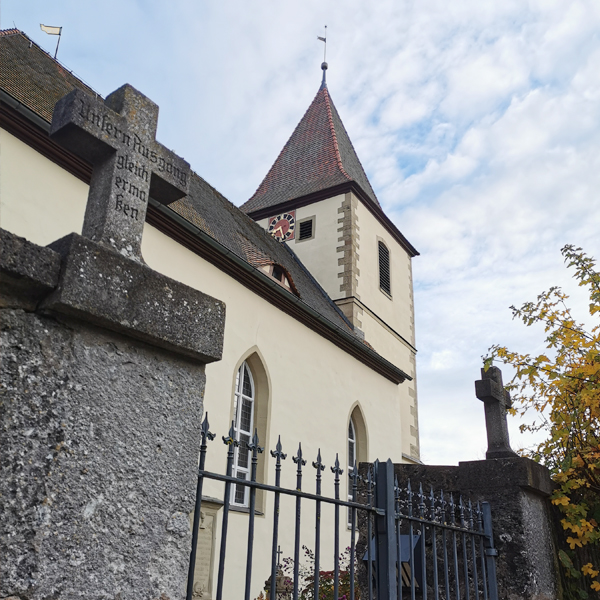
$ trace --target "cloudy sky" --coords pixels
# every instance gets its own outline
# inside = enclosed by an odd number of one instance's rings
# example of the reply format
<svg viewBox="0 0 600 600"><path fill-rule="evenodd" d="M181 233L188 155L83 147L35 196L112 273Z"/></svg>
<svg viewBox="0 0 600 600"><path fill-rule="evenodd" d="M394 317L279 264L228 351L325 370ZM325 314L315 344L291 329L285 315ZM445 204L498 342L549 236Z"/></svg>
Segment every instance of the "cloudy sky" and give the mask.
<svg viewBox="0 0 600 600"><path fill-rule="evenodd" d="M479 378L480 358L494 342L523 351L542 351L542 333L512 321L508 306L523 303L554 284L567 289L584 320L586 303L562 262L560 249L566 242L582 246L590 254L600 258L600 3L596 0L551 1L409 0L306 0L291 2L268 0L181 0L161 1L2 0L1 28L18 27L53 54L57 39L40 31L40 23L64 27L58 59L103 96L129 81L161 106L158 139L191 162L193 168L237 205L250 198L315 95L320 83L323 46L317 39L328 25L328 86L383 208L421 254L414 262L422 455L425 462L443 464L483 458L486 446L482 404L475 398L473 381ZM518 433L519 419L509 419L515 449L532 442Z"/></svg>

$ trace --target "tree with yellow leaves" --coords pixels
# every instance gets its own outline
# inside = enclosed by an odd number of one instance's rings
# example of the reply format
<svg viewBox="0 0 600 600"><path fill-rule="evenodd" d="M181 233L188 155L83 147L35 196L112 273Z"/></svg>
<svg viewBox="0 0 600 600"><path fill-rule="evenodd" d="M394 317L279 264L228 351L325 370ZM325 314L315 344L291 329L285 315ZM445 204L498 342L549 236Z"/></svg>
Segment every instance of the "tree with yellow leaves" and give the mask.
<svg viewBox="0 0 600 600"><path fill-rule="evenodd" d="M532 410L539 414L537 423L521 425L521 431L546 431L546 439L533 450L521 452L548 466L557 485L551 499L553 504L559 507L562 514L561 524L567 533L567 542L572 550L585 547L599 550L593 554L600 555L600 323L588 329L574 319L566 302L568 297L556 286L538 296L537 302L528 302L520 308L511 307L513 317L522 320L527 327L539 322L545 327L547 354L535 356L513 352L497 344L491 348L484 362L489 367L495 359L513 366L516 374L508 387L513 395L512 414L522 414ZM595 261L580 249L567 244L561 251L569 268L575 268L574 278L589 291L589 313L594 321L600 316L600 274L595 268ZM583 576L593 591L600 591L600 565L589 562L577 569L568 553L561 549L559 557L567 572L567 576L579 579ZM581 591L578 597L587 597L587 592Z"/></svg>

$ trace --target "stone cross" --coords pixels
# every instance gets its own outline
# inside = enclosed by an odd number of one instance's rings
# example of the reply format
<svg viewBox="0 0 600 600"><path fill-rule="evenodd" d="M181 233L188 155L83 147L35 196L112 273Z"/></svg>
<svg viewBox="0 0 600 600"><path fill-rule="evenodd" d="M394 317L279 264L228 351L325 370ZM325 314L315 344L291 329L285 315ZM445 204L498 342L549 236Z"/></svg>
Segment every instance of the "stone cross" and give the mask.
<svg viewBox="0 0 600 600"><path fill-rule="evenodd" d="M55 141L93 165L93 170L84 221L82 235L142 263L141 242L149 196L166 205L186 195L189 189L190 165L157 142L155 138L158 116L158 106L127 83L109 95L104 102L77 89L62 98L55 106L50 134Z"/></svg>
<svg viewBox="0 0 600 600"><path fill-rule="evenodd" d="M512 450L510 446L506 415L506 409L512 406L509 392L504 390L501 371L498 367L492 366L486 371L481 369L482 379L475 382L476 397L484 402L488 447L486 454L486 459L517 457L518 455Z"/></svg>

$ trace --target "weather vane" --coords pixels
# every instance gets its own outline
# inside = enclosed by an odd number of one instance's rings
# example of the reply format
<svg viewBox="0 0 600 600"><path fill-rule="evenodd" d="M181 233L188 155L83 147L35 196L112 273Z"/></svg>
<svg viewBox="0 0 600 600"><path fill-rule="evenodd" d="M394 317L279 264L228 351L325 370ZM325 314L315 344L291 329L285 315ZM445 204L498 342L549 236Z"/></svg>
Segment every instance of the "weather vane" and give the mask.
<svg viewBox="0 0 600 600"><path fill-rule="evenodd" d="M321 86L324 87L326 86L326 71L328 67L326 60L326 47L327 39L326 41L327 31L327 26L325 25L325 37L317 36L319 40L324 42L324 60L321 66L321 67L323 71L323 77Z"/></svg>
<svg viewBox="0 0 600 600"><path fill-rule="evenodd" d="M326 47L327 39L326 41L327 31L327 26L325 25L325 37L317 36L319 40L324 42L324 58L323 62L326 62Z"/></svg>

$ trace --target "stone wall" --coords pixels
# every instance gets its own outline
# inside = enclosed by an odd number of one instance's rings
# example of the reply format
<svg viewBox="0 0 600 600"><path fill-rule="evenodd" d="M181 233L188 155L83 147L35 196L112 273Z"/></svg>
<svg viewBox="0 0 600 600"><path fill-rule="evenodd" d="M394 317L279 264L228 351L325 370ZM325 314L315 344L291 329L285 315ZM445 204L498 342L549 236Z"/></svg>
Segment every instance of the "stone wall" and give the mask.
<svg viewBox="0 0 600 600"><path fill-rule="evenodd" d="M184 597L191 541L189 514L193 509L206 362L220 358L225 312L221 303L135 263L130 279L121 282L123 298L139 298L135 281L143 281L146 297L177 313L178 302L196 301L199 319L208 330L204 334L196 328L178 347L177 336L151 324L156 315L149 307L147 313L120 305L117 312L132 310L141 322L124 324L104 305L93 308L112 288L105 283L123 266L123 257L84 241L88 253L96 258L96 272L84 278L85 271L72 248L62 255L48 248L41 248L1 231L0 266L2 296L0 300L2 373L0 383L1 460L0 475L0 598L15 596L22 599L172 599ZM69 282L69 260L80 270L84 285ZM77 300L77 307L65 310L60 306L69 303L69 289L76 289L85 301ZM62 302L49 302L58 289ZM176 327L194 327L188 319ZM161 298L167 280L168 300Z"/></svg>
<svg viewBox="0 0 600 600"><path fill-rule="evenodd" d="M465 500L470 499L474 502L487 500L491 506L495 547L498 551L497 568L499 600L556 600L563 597L557 572L559 568L554 537L551 507L548 497L553 489L548 469L529 459L518 457L467 462L462 462L457 466L438 466L399 464L393 466L401 488L405 489L409 478L415 490L421 483L428 494L431 485L437 494L442 489L446 497L452 493L456 502L461 494ZM366 526L363 522L360 535L365 539ZM361 465L364 472L368 465Z"/></svg>

